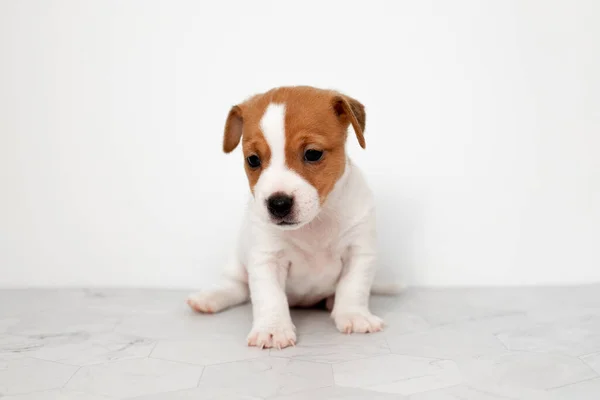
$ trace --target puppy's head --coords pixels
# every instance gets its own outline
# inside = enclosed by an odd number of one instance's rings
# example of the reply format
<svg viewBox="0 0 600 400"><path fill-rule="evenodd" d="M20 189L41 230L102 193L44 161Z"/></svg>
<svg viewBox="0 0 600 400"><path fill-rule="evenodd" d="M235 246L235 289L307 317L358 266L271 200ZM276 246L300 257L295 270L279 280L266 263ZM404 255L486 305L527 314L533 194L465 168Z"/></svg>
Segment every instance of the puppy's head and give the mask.
<svg viewBox="0 0 600 400"><path fill-rule="evenodd" d="M259 213L264 220L284 229L295 229L311 221L317 215L339 178L343 175L346 163L345 144L348 128L351 124L361 146L365 148L364 132L366 116L363 105L354 99L336 92L307 87L282 87L253 97L231 109L225 125L223 148L226 153L233 151L242 139L245 168L251 190Z"/></svg>

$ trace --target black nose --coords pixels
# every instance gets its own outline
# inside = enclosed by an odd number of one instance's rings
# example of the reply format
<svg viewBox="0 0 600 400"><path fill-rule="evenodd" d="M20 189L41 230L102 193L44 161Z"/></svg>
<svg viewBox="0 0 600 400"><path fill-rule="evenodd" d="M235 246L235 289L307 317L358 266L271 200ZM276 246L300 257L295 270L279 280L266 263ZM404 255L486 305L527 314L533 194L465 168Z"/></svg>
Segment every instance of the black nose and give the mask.
<svg viewBox="0 0 600 400"><path fill-rule="evenodd" d="M291 212L293 204L293 197L288 196L283 194L274 194L268 198L267 207L270 213L275 217L279 218L283 218L287 216Z"/></svg>

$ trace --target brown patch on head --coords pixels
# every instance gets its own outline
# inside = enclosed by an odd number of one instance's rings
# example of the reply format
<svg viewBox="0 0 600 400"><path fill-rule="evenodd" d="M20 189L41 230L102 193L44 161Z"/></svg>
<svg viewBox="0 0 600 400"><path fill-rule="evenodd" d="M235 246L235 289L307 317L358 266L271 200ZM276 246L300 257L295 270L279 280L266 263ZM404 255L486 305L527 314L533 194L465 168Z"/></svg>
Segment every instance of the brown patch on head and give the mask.
<svg viewBox="0 0 600 400"><path fill-rule="evenodd" d="M263 94L257 95L232 108L226 121L223 150L228 153L234 149L242 137L242 146L245 159L253 155L259 156L261 163L259 168L251 168L246 161L245 166L251 190L258 180L262 171L269 166L271 151L260 127L260 120L270 103L285 104L285 157L287 166L303 177L316 188L323 203L344 171L346 162L345 145L348 126L352 125L361 147L365 148L364 131L366 118L363 104L351 98L334 91L324 90L306 86L276 88ZM305 161L305 150L323 151L322 159L315 162Z"/></svg>
<svg viewBox="0 0 600 400"><path fill-rule="evenodd" d="M364 137L364 133L366 122L366 115L364 107L359 101L346 96L340 95L333 98L332 102L334 111L344 125L352 124L354 130L360 145L364 150L366 147L366 143Z"/></svg>
<svg viewBox="0 0 600 400"><path fill-rule="evenodd" d="M243 103L232 107L227 118L223 142L223 149L226 154L234 150L242 138L242 146L244 157L244 164L251 191L253 191L255 185L259 178L262 171L268 167L271 155L269 146L260 128L260 120L269 103L263 97L263 95L256 95ZM250 156L257 156L260 160L260 166L256 168L252 168L247 161Z"/></svg>

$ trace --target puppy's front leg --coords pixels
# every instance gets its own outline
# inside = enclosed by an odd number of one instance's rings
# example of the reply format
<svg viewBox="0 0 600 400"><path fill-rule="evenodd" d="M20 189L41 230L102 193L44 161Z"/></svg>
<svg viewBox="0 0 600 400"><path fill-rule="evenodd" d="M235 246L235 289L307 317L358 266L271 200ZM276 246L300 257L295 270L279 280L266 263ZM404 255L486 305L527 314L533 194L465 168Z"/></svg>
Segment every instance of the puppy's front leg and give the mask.
<svg viewBox="0 0 600 400"><path fill-rule="evenodd" d="M289 267L283 265L275 259L267 259L252 264L249 268L249 282L253 312L253 327L248 336L248 345L263 348L276 348L281 349L295 344L296 340L295 327L292 322L287 297L285 293L285 284Z"/></svg>
<svg viewBox="0 0 600 400"><path fill-rule="evenodd" d="M358 332L363 333L380 331L383 327L383 321L369 311L369 296L375 273L376 261L375 239L371 222L368 225L348 249L344 262L344 268L336 289L332 316L338 329L344 333Z"/></svg>

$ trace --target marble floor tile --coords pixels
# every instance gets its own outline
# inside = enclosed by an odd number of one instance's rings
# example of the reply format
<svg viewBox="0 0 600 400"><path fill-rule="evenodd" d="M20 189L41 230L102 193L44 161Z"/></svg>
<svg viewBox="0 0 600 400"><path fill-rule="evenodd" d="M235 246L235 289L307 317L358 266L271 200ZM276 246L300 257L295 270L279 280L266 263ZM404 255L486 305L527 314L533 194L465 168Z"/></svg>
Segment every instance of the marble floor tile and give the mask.
<svg viewBox="0 0 600 400"><path fill-rule="evenodd" d="M326 364L272 357L264 357L259 359L227 363L207 366L201 380L200 388L223 388L236 389L241 394L259 397L267 397L303 391L310 389L331 386L333 382L331 366Z"/></svg>
<svg viewBox="0 0 600 400"><path fill-rule="evenodd" d="M49 311L32 313L26 315L20 318L19 322L14 324L7 329L8 334L39 338L41 339L54 337L105 332L112 332L119 321L119 317L106 315L101 316L79 310L68 313L64 310L57 309Z"/></svg>
<svg viewBox="0 0 600 400"><path fill-rule="evenodd" d="M109 363L81 367L64 388L74 391L117 398L125 398L154 393L166 392L196 387L203 371L203 367L175 362L147 358L143 359L122 360Z"/></svg>
<svg viewBox="0 0 600 400"><path fill-rule="evenodd" d="M43 344L43 340L34 338L30 338L13 335L4 334L0 336L0 360L9 360L21 358L25 358L28 352L40 348Z"/></svg>
<svg viewBox="0 0 600 400"><path fill-rule="evenodd" d="M251 359L266 356L268 352L255 347L249 347L246 342L245 337L245 333L236 334L204 332L196 338L192 339L184 339L162 340L158 343L151 356L153 358L204 365L215 364Z"/></svg>
<svg viewBox="0 0 600 400"><path fill-rule="evenodd" d="M507 314L519 312L522 308L507 300L506 292L512 289L505 289L504 293L501 289L457 289L453 290L443 289L409 289L399 297L395 310L419 316L431 325L441 325Z"/></svg>
<svg viewBox="0 0 600 400"><path fill-rule="evenodd" d="M304 400L308 399L313 400L403 400L407 400L407 397L401 395L384 393L355 388L335 386L328 387L305 391L288 395L277 396L269 399L276 400Z"/></svg>
<svg viewBox="0 0 600 400"><path fill-rule="evenodd" d="M6 317L4 318L0 318L0 334L6 334L11 327L17 324L20 320L19 318L15 317Z"/></svg>
<svg viewBox="0 0 600 400"><path fill-rule="evenodd" d="M155 341L151 339L137 337L111 333L94 334L90 336L82 338L74 337L72 341L60 344L53 344L44 345L27 353L29 356L41 359L60 362L66 364L82 366L86 365L103 363L125 359L147 357L156 345Z"/></svg>
<svg viewBox="0 0 600 400"><path fill-rule="evenodd" d="M350 361L333 365L335 383L340 386L360 388L378 392L393 393L408 395L424 391L453 386L462 383L463 379L455 362L450 360L439 360L428 358L391 354L389 355L377 356L359 360Z"/></svg>
<svg viewBox="0 0 600 400"><path fill-rule="evenodd" d="M73 374L77 371L78 367L59 364L58 363L28 358L6 361L0 369L0 394L5 395L17 394L59 388L69 381Z"/></svg>
<svg viewBox="0 0 600 400"><path fill-rule="evenodd" d="M592 379L599 376L586 364L577 358L555 353L511 352L503 355L457 360L461 373L467 378L465 383L474 388L510 397L522 398L523 394L537 395L541 392L582 381Z"/></svg>
<svg viewBox="0 0 600 400"><path fill-rule="evenodd" d="M16 395L10 395L2 398L2 400L115 400L108 397L88 394L86 393L72 391L63 389L54 389L56 390L43 391L24 394Z"/></svg>
<svg viewBox="0 0 600 400"><path fill-rule="evenodd" d="M0 316L4 317L9 316L24 316L33 313L43 313L44 311L71 310L75 309L80 305L85 297L84 290L79 290L25 289L23 290L0 290Z"/></svg>
<svg viewBox="0 0 600 400"><path fill-rule="evenodd" d="M129 399L147 400L372 399L427 400L600 400L600 284L578 287L532 288L410 289L395 297L372 297L372 311L386 321L385 331L379 333L343 335L337 331L328 313L322 310L293 309L291 314L298 333L298 346L280 350L260 350L246 346L246 337L252 322L252 310L248 304L214 315L202 315L189 311L184 302L189 291L128 289L0 290L0 399L5 400L106 400Z"/></svg>
<svg viewBox="0 0 600 400"><path fill-rule="evenodd" d="M416 314L408 312L400 311L393 309L387 309L375 315L377 315L384 320L384 331L386 335L400 335L404 334L424 331L432 328L433 326L422 317Z"/></svg>
<svg viewBox="0 0 600 400"><path fill-rule="evenodd" d="M238 388L216 387L210 387L202 386L197 388L181 390L172 392L151 394L133 398L133 400L263 400L264 398L243 393L242 394Z"/></svg>
<svg viewBox="0 0 600 400"><path fill-rule="evenodd" d="M391 353L384 335L381 332L367 335L344 335L336 330L333 332L321 332L304 334L298 342L296 346L286 348L282 350L271 350L271 356L291 358L298 360L312 361L326 363L335 363L366 358L373 356Z"/></svg>
<svg viewBox="0 0 600 400"><path fill-rule="evenodd" d="M441 326L446 327L459 331L463 331L483 333L487 333L493 335L497 335L509 331L513 331L532 326L533 323L529 316L524 312L507 312L507 313L464 320L454 323L448 323Z"/></svg>
<svg viewBox="0 0 600 400"><path fill-rule="evenodd" d="M419 357L425 357L443 359L452 359L462 357L473 357L491 354L499 354L506 353L507 350L502 343L493 334L480 330L462 329L446 326L441 326L425 331L400 335L386 335L392 353L408 355Z"/></svg>
<svg viewBox="0 0 600 400"><path fill-rule="evenodd" d="M244 341L251 328L252 318L250 306L243 306L228 310L221 313L208 315L195 313L188 309L181 310L171 313L151 314L147 313L141 314L135 314L123 319L115 328L115 332L136 336L158 339L170 339L193 338L200 336L205 332L238 334Z"/></svg>
<svg viewBox="0 0 600 400"><path fill-rule="evenodd" d="M22 336L10 335L0 336L0 360L28 357L78 366L112 361L120 359L147 357L155 346L155 340L112 333L67 332L63 334Z"/></svg>
<svg viewBox="0 0 600 400"><path fill-rule="evenodd" d="M548 400L598 400L600 397L600 377L595 379L587 380L585 381L563 386L549 391L550 397L549 395Z"/></svg>
<svg viewBox="0 0 600 400"><path fill-rule="evenodd" d="M532 327L510 331L506 331L496 336L505 344L508 349L537 352L558 352L573 356L580 356L600 351L600 310L597 312L572 318L557 317L553 321L537 324Z"/></svg>
<svg viewBox="0 0 600 400"><path fill-rule="evenodd" d="M103 290L86 290L84 306L88 311L99 314L119 316L145 315L178 314L188 311L188 307L185 303L186 297L184 292L176 290L134 289L123 290L117 289L105 289Z"/></svg>
<svg viewBox="0 0 600 400"><path fill-rule="evenodd" d="M586 355L579 358L583 361L593 369L597 372L596 373L600 374L600 352L598 353L597 353Z"/></svg>
<svg viewBox="0 0 600 400"><path fill-rule="evenodd" d="M414 394L408 397L408 400L510 400L515 398L507 397L476 389L464 384L436 390L428 391ZM531 400L542 400L540 399L528 399Z"/></svg>

